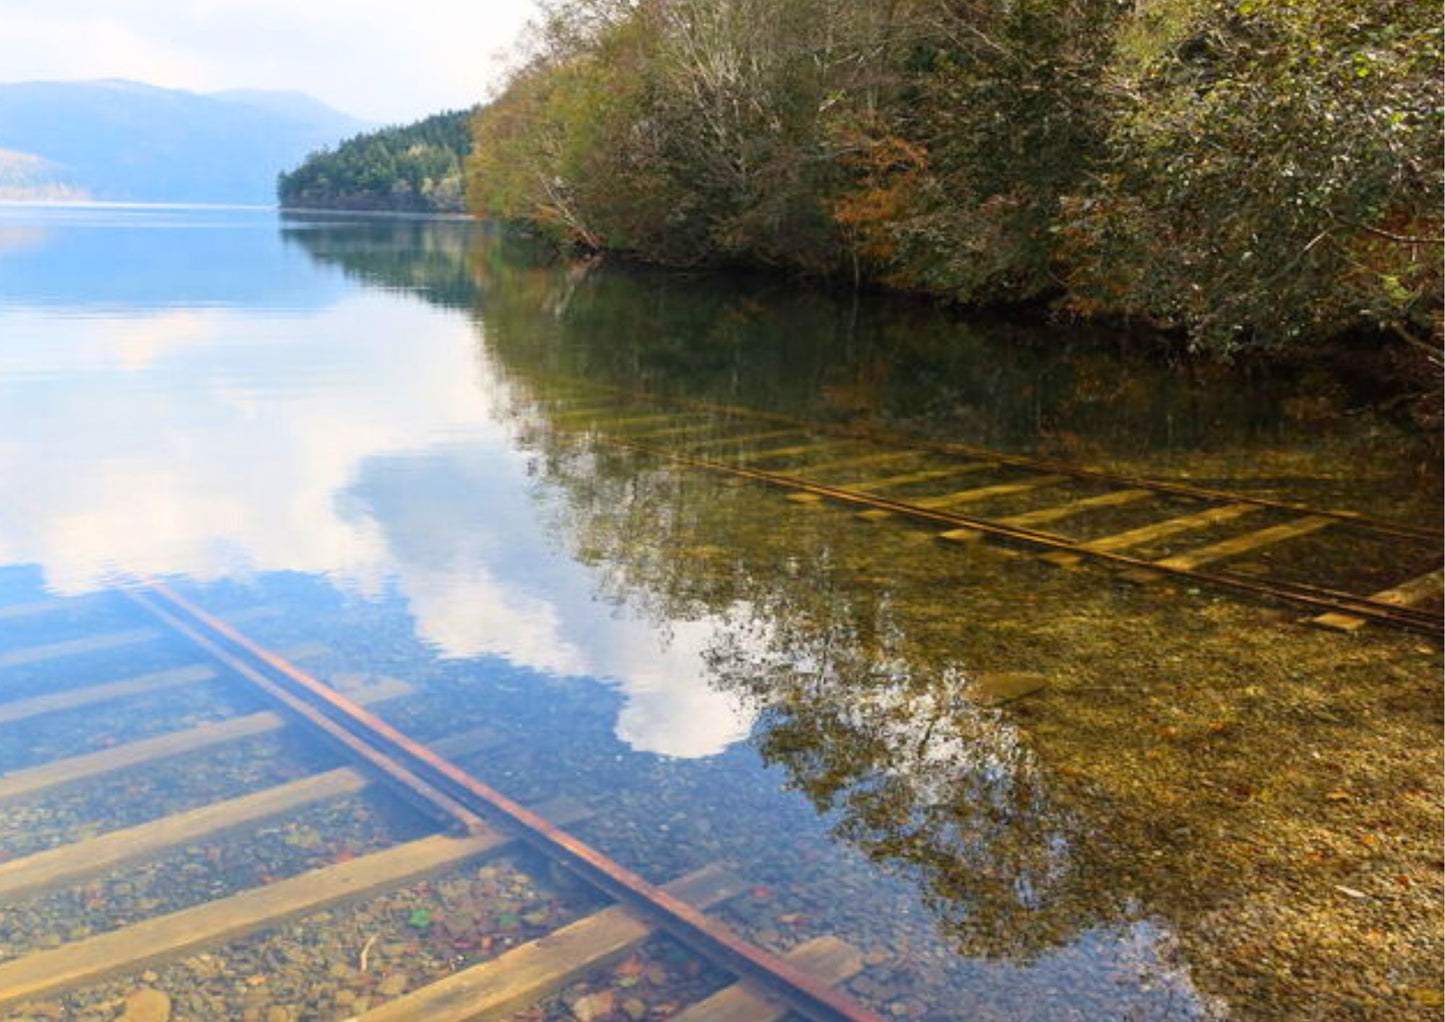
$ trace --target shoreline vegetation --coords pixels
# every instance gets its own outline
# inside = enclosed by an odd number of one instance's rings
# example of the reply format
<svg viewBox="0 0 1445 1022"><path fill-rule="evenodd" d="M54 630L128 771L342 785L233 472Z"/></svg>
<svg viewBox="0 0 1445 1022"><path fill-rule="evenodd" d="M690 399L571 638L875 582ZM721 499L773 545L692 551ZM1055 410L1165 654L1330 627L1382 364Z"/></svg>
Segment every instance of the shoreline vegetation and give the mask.
<svg viewBox="0 0 1445 1022"><path fill-rule="evenodd" d="M1156 0L1132 6L1101 0L617 0L547 0L500 91L485 105L354 137L279 178L283 210L472 214L573 249L677 268L782 272L836 287L893 292L976 312L1022 314L1152 336L1168 356L1307 365L1352 377L1352 390L1375 392L1438 442L1441 369L1442 31L1434 12L1411 0Z"/></svg>
<svg viewBox="0 0 1445 1022"><path fill-rule="evenodd" d="M287 217L321 217L332 215L349 220L356 218L372 218L477 223L477 217L466 211L405 210L385 208L367 209L353 209L348 207L328 206L277 205L277 210Z"/></svg>
<svg viewBox="0 0 1445 1022"><path fill-rule="evenodd" d="M357 134L334 147L312 152L298 168L278 175L277 194L279 206L286 211L323 210L376 213L466 214L462 165L471 150L470 123L475 110L445 111L409 125L391 127Z"/></svg>
<svg viewBox="0 0 1445 1022"><path fill-rule="evenodd" d="M1133 6L1095 0L886 0L552 0L503 90L476 114L466 171L469 206L479 215L524 226L559 242L675 266L758 266L924 294L968 306L1043 304L1071 317L1125 319L1183 335L1192 349L1224 356L1349 339L1382 347L1400 342L1438 363L1441 333L1441 34L1437 12L1410 0L1163 0Z"/></svg>

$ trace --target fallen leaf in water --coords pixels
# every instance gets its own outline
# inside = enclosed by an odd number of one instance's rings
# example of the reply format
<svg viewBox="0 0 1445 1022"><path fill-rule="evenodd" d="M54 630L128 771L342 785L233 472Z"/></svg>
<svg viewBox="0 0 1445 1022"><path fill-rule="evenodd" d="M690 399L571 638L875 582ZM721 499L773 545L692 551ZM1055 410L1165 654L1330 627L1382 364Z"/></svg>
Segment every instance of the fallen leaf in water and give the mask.
<svg viewBox="0 0 1445 1022"><path fill-rule="evenodd" d="M1036 672L1012 671L982 673L972 680L976 701L987 706L998 706L1042 690L1048 686L1050 679Z"/></svg>

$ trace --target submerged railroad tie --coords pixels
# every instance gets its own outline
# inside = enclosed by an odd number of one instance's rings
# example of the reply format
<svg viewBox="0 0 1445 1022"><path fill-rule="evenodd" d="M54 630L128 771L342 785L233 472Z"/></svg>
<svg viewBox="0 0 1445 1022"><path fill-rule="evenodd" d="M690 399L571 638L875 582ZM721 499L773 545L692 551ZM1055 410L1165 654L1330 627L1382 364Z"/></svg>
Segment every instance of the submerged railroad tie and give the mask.
<svg viewBox="0 0 1445 1022"><path fill-rule="evenodd" d="M1421 576L1372 594L1371 599L1380 602L1408 606L1445 596L1445 569L1439 568ZM1366 620L1354 615L1331 613L1310 620L1315 626L1343 632L1352 632L1364 625Z"/></svg>
<svg viewBox="0 0 1445 1022"><path fill-rule="evenodd" d="M592 380L567 381L591 395L610 394L625 407L667 405L689 413L705 413L791 425L804 431L869 441L894 448L982 460L997 465L1067 475L1094 482L1204 500L1251 504L1264 508L1310 515L1323 515L1378 533L1440 544L1439 530L1398 523L1350 511L1317 508L1293 502L1214 489L1186 483L1144 478L1043 458L1010 454L956 442L933 441L881 434L873 430L815 422L793 415L720 403L638 391L630 388L600 383Z"/></svg>
<svg viewBox="0 0 1445 1022"><path fill-rule="evenodd" d="M102 980L118 973L134 973L144 967L214 947L309 914L363 899L421 880L430 875L506 849L515 839L495 829L485 828L479 833L460 836L433 834L224 896L39 950L0 963L0 1009ZM539 811L568 822L576 818L577 809L563 801L542 806Z"/></svg>
<svg viewBox="0 0 1445 1022"><path fill-rule="evenodd" d="M1293 603L1317 611L1349 614L1437 636L1441 630L1441 615L1388 601L1297 582L1263 579L1185 566L1167 559L1154 561L1019 525L900 500L775 472L707 459L627 440L600 438L605 444L678 464L747 479L786 490L795 495L808 494L880 512L956 529L968 529L993 537L1124 568Z"/></svg>
<svg viewBox="0 0 1445 1022"><path fill-rule="evenodd" d="M483 818L498 819L547 856L572 869L610 895L648 915L675 938L743 978L754 981L813 1022L883 1022L883 1018L789 961L749 942L678 897L638 876L547 820L486 785L337 692L155 580L140 579L126 589L129 596L155 616L282 704L286 709L336 741L420 801L477 834L490 831Z"/></svg>
<svg viewBox="0 0 1445 1022"><path fill-rule="evenodd" d="M787 496L790 501L813 505L826 498L864 505L861 517L876 521L896 514L953 526L941 537L962 542L993 536L1045 548L1043 560L1067 566L1089 559L1129 569L1122 576L1132 581L1149 582L1171 577L1302 605L1317 613L1304 623L1340 631L1353 631L1369 620L1439 636L1445 627L1440 610L1420 609L1441 595L1431 579L1440 570L1439 531L1345 510L1316 508L1290 501L1214 489L1181 482L1142 478L1043 458L1008 454L965 444L914 439L733 405L644 392L590 380L563 380L587 404L592 417L642 408L673 407L680 416L711 415L733 422L769 423L812 434L872 443L886 449L879 454L793 469L811 474L872 461L931 456L966 459L961 470L1018 468L1115 487L1117 491L1034 511L988 519L927 514L926 498L897 509L882 502L855 499L870 491L956 473L925 469L891 478L852 484L820 484L810 480ZM1302 535L1335 523L1398 540L1431 543L1436 554L1426 574L1367 595L1301 582L1198 570L1201 564L1234 556L1244 549ZM1154 496L1203 500L1226 505L1082 543L1056 534L1034 532L1032 527L1090 510L1133 503ZM1120 551L1163 536L1263 509L1292 513L1303 519L1156 561L1122 555ZM698 446L684 453L653 448L636 441L669 434L667 429L610 438L600 431L610 424L604 421L591 434L600 443L641 450L685 464L767 481L775 485L791 485L778 473L704 460ZM538 382L554 385L559 381L523 373Z"/></svg>
<svg viewBox="0 0 1445 1022"><path fill-rule="evenodd" d="M941 538L963 542L992 536L1046 549L1043 560L1067 566L1088 559L1126 569L1123 578L1146 583L1170 577L1296 604L1316 612L1305 623L1347 632L1370 620L1439 636L1445 628L1440 610L1420 608L1439 594L1427 574L1368 595L1302 582L1199 569L1204 564L1233 557L1244 550L1292 538L1337 524L1408 542L1431 542L1436 552L1427 573L1440 569L1438 531L1338 509L1322 509L1283 500L1217 490L1184 483L1147 479L1033 457L1012 455L962 444L915 440L730 405L640 392L587 380L573 385L596 401L597 394L612 394L612 412L670 405L683 416L714 415L734 422L771 423L802 432L883 446L881 453L792 468L812 476L823 471L903 458L935 456L969 459L950 469L926 470L857 483L819 483L809 478L787 498L804 505L830 498L866 507L860 516L873 521L897 515L952 526ZM1086 542L1031 528L1093 509L1127 505L1153 496L1221 502L1225 505ZM1115 491L1031 512L986 519L957 514L929 514L939 504L956 505L1053 483L1061 478L1116 487ZM1266 509L1296 514L1300 519L1156 561L1124 555L1122 551L1149 541ZM744 463L777 454L812 453L832 444L760 453L741 462L712 461L701 454L701 448L742 438L723 438L683 450L657 448L638 440L669 434L669 430L613 437L598 428L590 434L598 443L639 450L684 464L791 487L794 479ZM944 497L891 501L863 499L873 490L982 469L1021 468L1046 473L1027 482L985 487ZM603 413L593 404L594 418Z"/></svg>

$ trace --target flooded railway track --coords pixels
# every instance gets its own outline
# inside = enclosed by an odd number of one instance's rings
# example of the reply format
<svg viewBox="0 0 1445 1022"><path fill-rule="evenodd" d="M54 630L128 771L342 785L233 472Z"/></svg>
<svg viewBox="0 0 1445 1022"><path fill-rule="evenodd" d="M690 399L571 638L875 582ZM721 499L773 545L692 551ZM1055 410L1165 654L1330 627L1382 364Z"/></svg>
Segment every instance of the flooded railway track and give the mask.
<svg viewBox="0 0 1445 1022"><path fill-rule="evenodd" d="M588 436L596 443L684 467L745 479L785 491L796 504L830 502L854 508L866 520L900 519L935 527L942 542L969 543L987 539L1036 552L1048 563L1067 568L1089 562L1117 569L1131 583L1148 584L1167 579L1304 608L1310 625L1347 632L1371 622L1438 636L1442 629L1441 537L1433 530L1341 510L1169 481L1145 479L1067 463L984 450L973 446L882 435L746 408L636 393L589 383L569 383L573 390L550 407L546 417L559 429ZM1356 545L1370 549L1370 570L1362 570Z"/></svg>
<svg viewBox="0 0 1445 1022"><path fill-rule="evenodd" d="M588 905L536 935L491 942L424 984L382 982L335 1016L366 1020L503 1018L553 997L567 984L639 954L662 934L673 938L723 979L689 1005L678 1003L666 1016L687 1020L808 1018L876 1022L880 1017L837 988L864 967L861 954L834 936L814 937L780 956L751 943L708 915L706 911L750 890L743 879L715 864L655 886L561 829L592 814L564 797L524 808L444 758L478 754L501 742L487 730L466 731L421 746L363 707L411 695L412 687L396 678L345 675L326 685L294 663L326 652L309 643L278 655L235 628L266 610L214 616L157 582L128 584L125 593L162 627L127 628L7 648L0 662L33 670L83 654L143 643L161 636L181 637L201 653L200 661L97 684L74 683L33 695L0 690L0 724L95 711L123 699L170 700L191 687L218 683L262 693L271 707L31 763L0 774L0 917L26 917L26 904L51 896L86 898L93 878L147 865L187 851L220 858L259 827L298 814L313 820L323 807L363 795L404 803L442 825L400 842L375 839L359 854L300 864L287 876L268 876L155 913L159 898L122 906L97 933L84 928L10 948L0 924L0 1019L55 1015L57 999L122 975L144 997L168 963L204 961L207 952L467 868L527 849L587 893ZM294 768L209 799L191 792L168 810L105 828L67 814L56 801L79 787L129 778L109 790L125 800L150 779L199 771L229 751L245 763L250 742L297 731L325 736L351 762L322 769ZM3 847L18 825L3 815L17 806L30 807L16 819L47 831L29 848ZM67 601L0 609L9 622L47 613ZM374 936L341 971L366 973Z"/></svg>

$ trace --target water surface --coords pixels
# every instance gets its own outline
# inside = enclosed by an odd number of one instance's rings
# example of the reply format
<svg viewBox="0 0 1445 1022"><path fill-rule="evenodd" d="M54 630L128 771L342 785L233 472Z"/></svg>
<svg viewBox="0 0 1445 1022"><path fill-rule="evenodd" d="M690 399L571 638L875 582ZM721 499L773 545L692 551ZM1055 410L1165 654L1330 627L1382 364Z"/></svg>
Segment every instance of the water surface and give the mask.
<svg viewBox="0 0 1445 1022"><path fill-rule="evenodd" d="M570 795L599 810L578 832L656 881L726 860L754 886L717 914L777 951L834 932L869 956L854 993L900 1019L1314 1017L1416 1010L1440 955L1384 942L1360 954L1392 957L1389 974L1336 958L1333 934L1416 933L1438 915L1426 839L1438 810L1430 747L1436 647L1379 631L1349 641L1305 630L1280 611L1195 591L1142 591L983 548L943 550L920 530L789 503L773 492L589 443L582 403L598 385L1042 455L1426 523L1438 512L1416 470L1418 440L1371 414L1338 417L1349 395L1276 375L1221 382L1212 370L1163 365L1048 325L972 321L908 302L832 295L777 281L669 274L558 257L469 224L212 210L3 207L0 222L0 606L63 596L72 610L0 622L0 655L66 639L154 626L113 590L119 577L157 574L219 613L260 612L240 626L274 649L324 643L304 664L324 678L403 678L415 691L380 712L424 739L483 724L506 740L464 764L518 800ZM425 828L372 798L215 854L188 883L185 870L117 875L105 895L21 905L0 940L15 955L392 843ZM335 765L336 754L290 735L249 755L195 764L185 783L154 777L69 792L63 802L0 810L0 858L15 857ZM0 772L261 709L259 698L219 678L177 697L132 699L0 724ZM195 652L166 633L117 647L0 668L0 700L20 700L194 663ZM1323 828L1312 817L1335 775L1302 765L1301 752L1403 799L1374 823L1390 833L1394 859L1367 862L1347 820ZM163 974L196 1017L245 1012L227 993L286 950L284 933L220 955L222 967ZM299 1018L346 1018L355 1004L323 989L326 965L295 956L278 1003ZM1042 695L996 707L982 680L1011 672L1047 679ZM1309 978L1311 967L1363 975L1356 990ZM1257 946L1307 968L1259 971ZM1375 901L1339 907L1338 886L1365 887ZM1376 897L1372 877L1393 871L1410 881ZM78 1018L105 990L66 1004ZM1296 863L1300 841L1327 865Z"/></svg>

